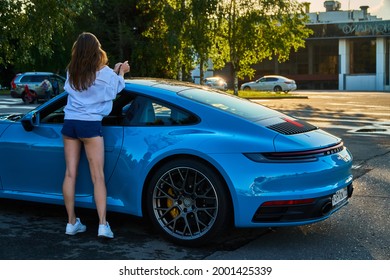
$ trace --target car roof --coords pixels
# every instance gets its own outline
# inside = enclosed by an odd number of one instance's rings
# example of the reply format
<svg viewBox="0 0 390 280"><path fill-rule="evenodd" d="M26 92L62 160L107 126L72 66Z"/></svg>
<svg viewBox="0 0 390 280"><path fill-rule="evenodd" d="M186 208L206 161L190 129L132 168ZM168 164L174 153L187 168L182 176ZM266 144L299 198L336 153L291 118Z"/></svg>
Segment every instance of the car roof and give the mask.
<svg viewBox="0 0 390 280"><path fill-rule="evenodd" d="M132 79L127 79L125 80L127 89L138 89L142 88L144 89L150 87L157 88L170 91L176 93L180 92L181 91L191 89L195 87L197 87L201 89L205 88L192 83L174 80L169 79L155 78L130 78Z"/></svg>
<svg viewBox="0 0 390 280"><path fill-rule="evenodd" d="M205 78L205 80L214 80L223 79L220 77L209 77Z"/></svg>
<svg viewBox="0 0 390 280"><path fill-rule="evenodd" d="M271 78L269 77L274 78L289 79L289 78L279 75L266 75L262 77L268 78L266 77Z"/></svg>
<svg viewBox="0 0 390 280"><path fill-rule="evenodd" d="M282 77L284 76L276 75L266 75L263 77Z"/></svg>
<svg viewBox="0 0 390 280"><path fill-rule="evenodd" d="M22 75L54 75L54 73L50 72L26 72L22 73Z"/></svg>

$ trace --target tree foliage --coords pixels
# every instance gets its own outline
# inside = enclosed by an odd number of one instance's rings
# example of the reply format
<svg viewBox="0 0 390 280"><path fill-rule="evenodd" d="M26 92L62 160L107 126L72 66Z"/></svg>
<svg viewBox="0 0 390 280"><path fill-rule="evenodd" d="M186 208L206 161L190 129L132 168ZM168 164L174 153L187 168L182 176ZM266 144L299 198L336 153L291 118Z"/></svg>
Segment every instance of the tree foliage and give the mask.
<svg viewBox="0 0 390 280"><path fill-rule="evenodd" d="M218 20L216 16L216 12L218 0L192 0L191 15L188 36L188 42L192 45L194 52L195 56L194 61L197 62L200 68L200 81L203 85L204 75L204 71L208 64L207 64L212 52L216 37L217 37L218 26L217 24Z"/></svg>
<svg viewBox="0 0 390 280"><path fill-rule="evenodd" d="M53 71L63 73L70 58L70 48L81 31L89 31L97 35L112 64L118 61L129 60L131 65L131 75L170 78L185 80L191 80L191 71L196 63L201 64L201 76L206 67L208 59L212 59L215 70L231 65L236 91L238 86L238 78L253 77L254 73L253 66L265 59L277 58L280 62L288 59L290 52L304 46L304 40L311 33L305 26L305 18L302 7L296 0L119 0L115 1L105 0L2 0L0 4L0 72L6 69L19 72L24 71Z"/></svg>
<svg viewBox="0 0 390 280"><path fill-rule="evenodd" d="M132 66L131 71L139 71L139 65L133 62L139 59L136 57L137 49L142 48L142 38L139 33L142 32L144 19L140 15L140 13L137 9L136 5L138 1L134 0L119 0L115 1L105 0L99 0L94 2L91 11L94 17L90 18L79 19L79 25L83 28L78 32L85 31L91 32L97 36L103 48L107 53L109 59L109 63L112 67L116 62L128 60Z"/></svg>
<svg viewBox="0 0 390 280"><path fill-rule="evenodd" d="M2 0L0 6L0 28L2 28L0 46L0 65L5 66L13 66L18 69L23 69L27 66L36 66L29 70L38 69L42 67L53 70L63 67L64 60L63 57L64 51L68 49L69 42L68 38L74 29L74 20L86 10L89 6L90 0L75 1L67 0Z"/></svg>
<svg viewBox="0 0 390 280"><path fill-rule="evenodd" d="M300 47L304 47L305 41L303 40L310 35L310 30L304 27L305 20L306 20L302 5L295 0L233 0L231 1L220 1L218 18L222 19L221 20L218 44L220 46L218 54L213 57L218 68L230 62L233 71L234 87L235 94L238 94L238 78L253 77L255 72L252 66L266 59L270 59L276 57L280 62L287 60L292 49L296 51Z"/></svg>
<svg viewBox="0 0 390 280"><path fill-rule="evenodd" d="M183 80L183 73L188 73L192 65L192 54L186 34L188 30L188 20L190 13L188 1L182 0L165 0L161 1L153 0L140 0L138 6L139 10L143 12L143 16L149 16L149 20L145 29L142 34L148 42L150 48L148 52L155 59L154 62L158 68L156 72L150 71L158 77L168 77Z"/></svg>

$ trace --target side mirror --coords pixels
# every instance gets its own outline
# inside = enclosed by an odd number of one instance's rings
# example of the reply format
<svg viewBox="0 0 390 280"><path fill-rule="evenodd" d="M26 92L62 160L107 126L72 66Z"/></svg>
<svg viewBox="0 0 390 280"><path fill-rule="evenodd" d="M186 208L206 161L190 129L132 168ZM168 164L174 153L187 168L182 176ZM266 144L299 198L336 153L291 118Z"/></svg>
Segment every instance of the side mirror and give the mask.
<svg viewBox="0 0 390 280"><path fill-rule="evenodd" d="M36 123L36 117L35 113L31 113L33 114L28 114L24 116L24 117L21 121L22 125L25 130L29 132L33 130L34 126Z"/></svg>

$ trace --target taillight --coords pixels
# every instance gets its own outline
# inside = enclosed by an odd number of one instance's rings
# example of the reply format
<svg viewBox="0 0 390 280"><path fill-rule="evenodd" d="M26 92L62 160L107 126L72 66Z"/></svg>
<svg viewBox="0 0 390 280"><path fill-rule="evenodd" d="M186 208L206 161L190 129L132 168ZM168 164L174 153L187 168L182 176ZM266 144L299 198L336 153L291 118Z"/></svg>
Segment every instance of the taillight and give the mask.
<svg viewBox="0 0 390 280"><path fill-rule="evenodd" d="M16 77L15 76L11 82L11 87L12 89L16 89L16 86L15 81L14 83Z"/></svg>
<svg viewBox="0 0 390 280"><path fill-rule="evenodd" d="M255 162L277 163L288 162L305 162L316 161L319 157L323 156L327 156L341 152L344 148L343 142L339 142L339 143L330 147L304 151L280 152L256 153L243 153L247 158Z"/></svg>

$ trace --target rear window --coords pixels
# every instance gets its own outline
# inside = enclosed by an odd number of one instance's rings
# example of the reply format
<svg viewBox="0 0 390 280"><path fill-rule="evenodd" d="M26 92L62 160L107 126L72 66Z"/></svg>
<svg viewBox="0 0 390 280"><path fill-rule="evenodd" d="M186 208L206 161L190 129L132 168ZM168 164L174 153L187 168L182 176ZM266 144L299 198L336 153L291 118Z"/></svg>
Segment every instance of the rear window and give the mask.
<svg viewBox="0 0 390 280"><path fill-rule="evenodd" d="M25 83L39 83L43 81L46 76L40 75L26 75L21 78L20 82Z"/></svg>
<svg viewBox="0 0 390 280"><path fill-rule="evenodd" d="M31 82L31 76L23 76L20 80L20 82L24 83L28 82Z"/></svg>
<svg viewBox="0 0 390 280"><path fill-rule="evenodd" d="M271 116L275 114L274 111L259 104L248 100L227 94L220 93L211 91L207 91L199 89L192 89L179 92L178 95L182 96L189 99L218 109L244 118L253 121L266 118Z"/></svg>

